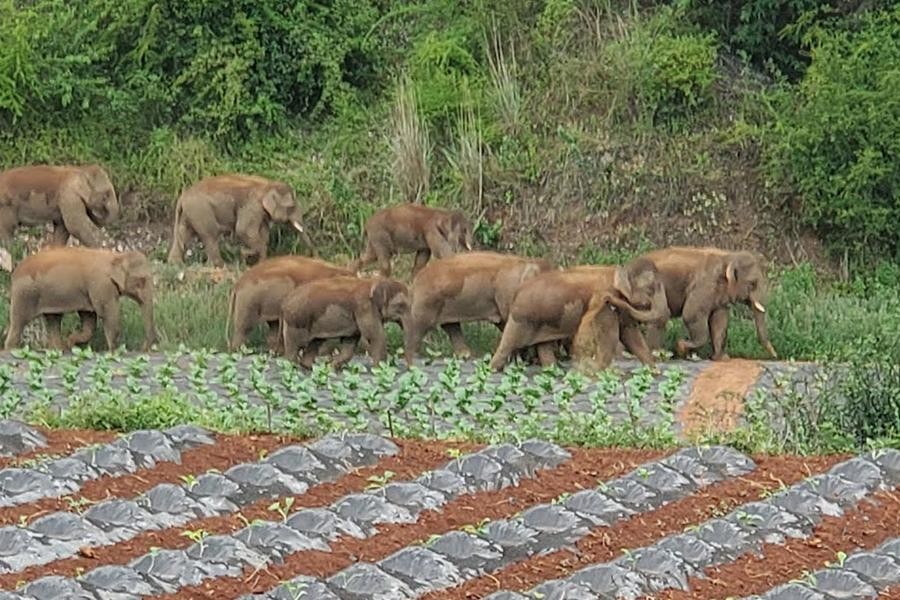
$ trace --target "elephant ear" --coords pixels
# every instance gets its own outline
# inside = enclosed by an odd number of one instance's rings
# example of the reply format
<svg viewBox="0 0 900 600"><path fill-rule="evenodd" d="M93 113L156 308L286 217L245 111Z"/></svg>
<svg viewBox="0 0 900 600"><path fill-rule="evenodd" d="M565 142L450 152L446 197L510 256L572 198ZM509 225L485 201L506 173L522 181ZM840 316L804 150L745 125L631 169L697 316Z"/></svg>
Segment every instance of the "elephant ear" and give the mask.
<svg viewBox="0 0 900 600"><path fill-rule="evenodd" d="M613 288L617 290L625 299L630 299L632 295L632 285L627 270L622 266L618 266L615 271L613 281Z"/></svg>
<svg viewBox="0 0 900 600"><path fill-rule="evenodd" d="M269 216L269 217L273 217L278 207L278 192L274 186L269 186L263 190L260 201L264 209Z"/></svg>
<svg viewBox="0 0 900 600"><path fill-rule="evenodd" d="M127 272L126 257L123 255L119 255L112 259L110 270L110 278L119 291L121 292L125 289L127 277Z"/></svg>
<svg viewBox="0 0 900 600"><path fill-rule="evenodd" d="M436 227L438 231L445 239L449 239L453 228L452 214L440 214L436 221Z"/></svg>

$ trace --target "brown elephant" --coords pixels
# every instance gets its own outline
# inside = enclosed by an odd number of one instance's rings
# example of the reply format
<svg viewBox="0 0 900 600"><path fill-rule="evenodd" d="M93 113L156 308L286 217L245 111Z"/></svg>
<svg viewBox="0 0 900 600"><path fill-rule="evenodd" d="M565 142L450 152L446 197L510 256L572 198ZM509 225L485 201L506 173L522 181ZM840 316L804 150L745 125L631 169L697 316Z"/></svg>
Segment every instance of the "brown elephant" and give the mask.
<svg viewBox="0 0 900 600"><path fill-rule="evenodd" d="M224 266L219 247L219 235L224 234L234 234L244 247L240 250L245 261L255 257L258 262L267 258L269 230L272 223L289 223L299 232L310 249L314 252L314 247L302 223L302 212L296 201L293 189L285 183L261 177L238 174L228 174L205 178L183 191L176 205L173 239L168 259L170 263L182 264L185 252L195 237L199 238L205 249L209 262L218 267Z"/></svg>
<svg viewBox="0 0 900 600"><path fill-rule="evenodd" d="M416 252L412 274L414 275L433 257L438 259L448 257L465 249L470 251L472 247L472 227L467 217L461 211L443 209L415 204L403 204L379 210L371 216L365 225L366 243L364 252L350 269L357 271L376 261L382 277L391 277L391 258L396 254L406 252Z"/></svg>
<svg viewBox="0 0 900 600"><path fill-rule="evenodd" d="M412 301L409 327L405 331L405 354L407 363L411 365L419 350L423 338L434 327L440 325L450 338L455 354L464 357L472 355L462 334L461 323L473 321L488 321L502 328L507 319L515 295L524 282L555 267L547 260L488 252L471 252L431 261L415 276L411 289Z"/></svg>
<svg viewBox="0 0 900 600"><path fill-rule="evenodd" d="M689 332L689 340L677 340L676 351L679 356L702 347L712 339L712 360L728 359L725 349L730 304L743 303L750 307L759 341L772 358L777 358L777 354L769 339L766 322L767 280L764 271L764 258L758 254L744 251L731 251L706 247L670 247L645 254L644 257L654 262L663 280L672 318L681 317ZM665 321L648 328L648 340L653 348L660 348Z"/></svg>
<svg viewBox="0 0 900 600"><path fill-rule="evenodd" d="M97 164L79 166L64 166L36 165L13 168L0 173L0 241L10 241L18 225L42 225L51 222L54 226L53 245L65 245L70 234L87 247L100 247L99 226L115 221L119 212L119 202L113 185L106 171Z"/></svg>
<svg viewBox="0 0 900 600"><path fill-rule="evenodd" d="M387 356L386 338L383 323L389 321L404 325L408 322L410 305L407 287L398 281L385 278L360 278L353 276L339 276L315 281L300 286L288 295L282 306L281 323L285 356L291 360L297 360L299 351L304 352L298 363L307 368L312 368L322 342L328 340L340 340L340 351L331 364L338 369L351 359L361 337L367 344L370 357L375 364L385 360Z"/></svg>
<svg viewBox="0 0 900 600"><path fill-rule="evenodd" d="M281 343L278 328L282 303L289 293L298 286L320 278L354 275L351 271L321 260L299 256L281 256L265 260L246 270L235 283L231 294L226 337L229 323L233 329L229 342L229 348L233 351L241 347L254 327L263 322L269 324L268 348L278 353Z"/></svg>
<svg viewBox="0 0 900 600"><path fill-rule="evenodd" d="M10 295L9 327L5 343L5 349L18 348L25 325L37 316L44 316L51 346L59 349L88 342L93 335L99 317L102 321L108 349L116 348L121 330L120 296L129 297L141 306L145 332L143 348L148 350L156 341L153 306L154 285L151 264L145 256L138 252L114 252L109 250L72 247L50 247L25 258L16 268L11 278ZM64 313L78 312L81 322L81 330L71 335L65 344L61 337L61 321Z"/></svg>
<svg viewBox="0 0 900 600"><path fill-rule="evenodd" d="M523 284L512 303L499 345L492 358L491 367L496 370L503 369L513 353L530 346L536 346L540 363L547 367L555 362L555 350L558 343L566 344L574 339L595 295L594 313L589 320L595 340L589 354L600 357L595 362L608 365L615 353L619 341L644 364L653 364L653 359L639 326L643 322L655 321L669 316L664 288L653 263L647 260L635 259L623 266L583 266L540 274ZM573 357L577 359L588 351L588 340L583 333L579 344L573 344Z"/></svg>

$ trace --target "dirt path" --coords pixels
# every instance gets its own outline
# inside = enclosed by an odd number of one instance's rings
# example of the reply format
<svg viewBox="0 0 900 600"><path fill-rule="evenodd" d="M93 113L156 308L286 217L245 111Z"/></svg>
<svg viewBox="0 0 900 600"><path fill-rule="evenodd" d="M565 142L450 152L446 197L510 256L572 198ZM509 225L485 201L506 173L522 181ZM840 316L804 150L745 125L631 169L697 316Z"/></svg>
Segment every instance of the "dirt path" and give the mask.
<svg viewBox="0 0 900 600"><path fill-rule="evenodd" d="M727 361L713 362L697 376L689 396L680 407L676 418L682 427L681 435L685 439L695 439L705 433L731 431L735 429L743 412L744 397L762 373L762 367L759 362L740 359L732 359Z"/></svg>

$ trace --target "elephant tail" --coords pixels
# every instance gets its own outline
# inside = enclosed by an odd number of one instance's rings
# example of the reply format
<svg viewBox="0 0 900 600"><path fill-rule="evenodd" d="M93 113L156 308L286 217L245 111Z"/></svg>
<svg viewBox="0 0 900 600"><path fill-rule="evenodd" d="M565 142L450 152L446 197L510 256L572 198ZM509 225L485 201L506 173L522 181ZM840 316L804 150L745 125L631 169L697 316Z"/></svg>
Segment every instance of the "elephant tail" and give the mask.
<svg viewBox="0 0 900 600"><path fill-rule="evenodd" d="M180 196L176 203L175 212L173 223L173 228L172 243L168 258L169 263L179 264L183 261L185 248L184 245L184 239L185 235L183 219L183 210Z"/></svg>
<svg viewBox="0 0 900 600"><path fill-rule="evenodd" d="M230 351L235 351L232 347L231 332L231 328L233 323L236 300L236 296L237 286L235 286L230 293L228 313L226 317L225 329L226 345Z"/></svg>

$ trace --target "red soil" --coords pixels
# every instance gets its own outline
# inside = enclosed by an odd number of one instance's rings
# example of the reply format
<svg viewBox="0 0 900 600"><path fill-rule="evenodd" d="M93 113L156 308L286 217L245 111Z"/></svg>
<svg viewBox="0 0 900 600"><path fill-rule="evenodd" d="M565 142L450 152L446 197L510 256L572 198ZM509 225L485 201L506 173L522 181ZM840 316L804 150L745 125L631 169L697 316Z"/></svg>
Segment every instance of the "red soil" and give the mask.
<svg viewBox="0 0 900 600"><path fill-rule="evenodd" d="M113 442L119 435L113 432L75 429L69 430L52 430L41 427L34 427L46 437L47 445L22 454L0 457L0 468L20 466L27 461L53 458L70 454L79 448L95 444L103 444Z"/></svg>
<svg viewBox="0 0 900 600"><path fill-rule="evenodd" d="M0 525L17 524L22 517L32 520L38 517L52 512L72 509L69 500L76 499L83 505L82 499L92 503L111 498L130 498L138 495L161 483L178 483L181 475L200 474L212 469L223 470L240 463L258 461L262 452L270 453L277 448L298 441L289 437L265 435L251 436L239 436L217 435L215 444L201 446L182 453L180 464L172 462L160 462L154 468L140 470L131 474L113 477L107 476L86 482L77 493L67 497L48 498L27 504L0 509Z"/></svg>
<svg viewBox="0 0 900 600"><path fill-rule="evenodd" d="M79 556L60 560L44 565L31 567L22 571L0 575L0 589L13 589L23 582L29 582L48 575L70 575L81 570L85 571L105 565L125 564L155 548L178 549L190 546L193 542L182 535L183 531L204 529L211 535L231 533L244 527L247 521L258 519L270 520L278 516L267 508L273 503L273 499L262 499L236 513L219 517L197 519L178 527L145 532L129 540L114 545L84 548ZM393 479L398 481L413 478L424 471L440 467L451 460L447 450L454 447L465 453L478 449L474 444L393 440L400 448L400 454L380 460L376 465L347 473L336 481L312 487L304 494L296 497L291 512L301 509L326 506L348 494L364 490L370 484L369 477L383 475L387 470L395 473ZM169 481L177 483L177 478Z"/></svg>
<svg viewBox="0 0 900 600"><path fill-rule="evenodd" d="M754 457L758 468L746 476L728 480L708 487L688 497L647 513L636 515L613 526L596 528L576 544L576 550L566 549L524 560L499 571L466 582L461 586L428 594L423 600L470 600L483 597L502 589L518 591L527 590L544 581L568 576L573 572L592 564L608 562L622 555L623 550L648 546L668 535L681 532L687 527L727 513L739 505L761 498L766 493L783 485L790 485L810 475L822 472L848 457L843 456L805 458L789 457Z"/></svg>
<svg viewBox="0 0 900 600"><path fill-rule="evenodd" d="M663 453L648 451L614 450L586 450L574 449L572 459L556 469L539 472L535 478L524 480L517 486L497 492L484 492L461 496L445 505L439 512L429 511L422 513L415 524L383 526L376 535L365 540L343 538L331 544L331 552L306 551L293 554L282 564L274 564L259 572L247 571L241 578L220 578L164 596L163 600L183 600L205 598L220 600L234 600L246 594L263 592L299 575L327 577L358 561L377 561L408 545L469 525L477 525L486 519L492 520L508 518L530 506L551 501L563 493L596 486L600 482L623 474L644 462L659 458Z"/></svg>
<svg viewBox="0 0 900 600"><path fill-rule="evenodd" d="M694 578L689 581L690 592L668 591L654 597L667 600L721 599L759 594L779 585L801 578L804 574L826 567L828 562L835 562L839 552L851 553L862 550L871 550L885 541L900 536L900 490L896 489L890 492L877 493L840 518L826 517L814 530L811 537L801 540L792 539L782 545L765 544L760 555L751 554L742 556L738 560L706 572L707 579Z"/></svg>

